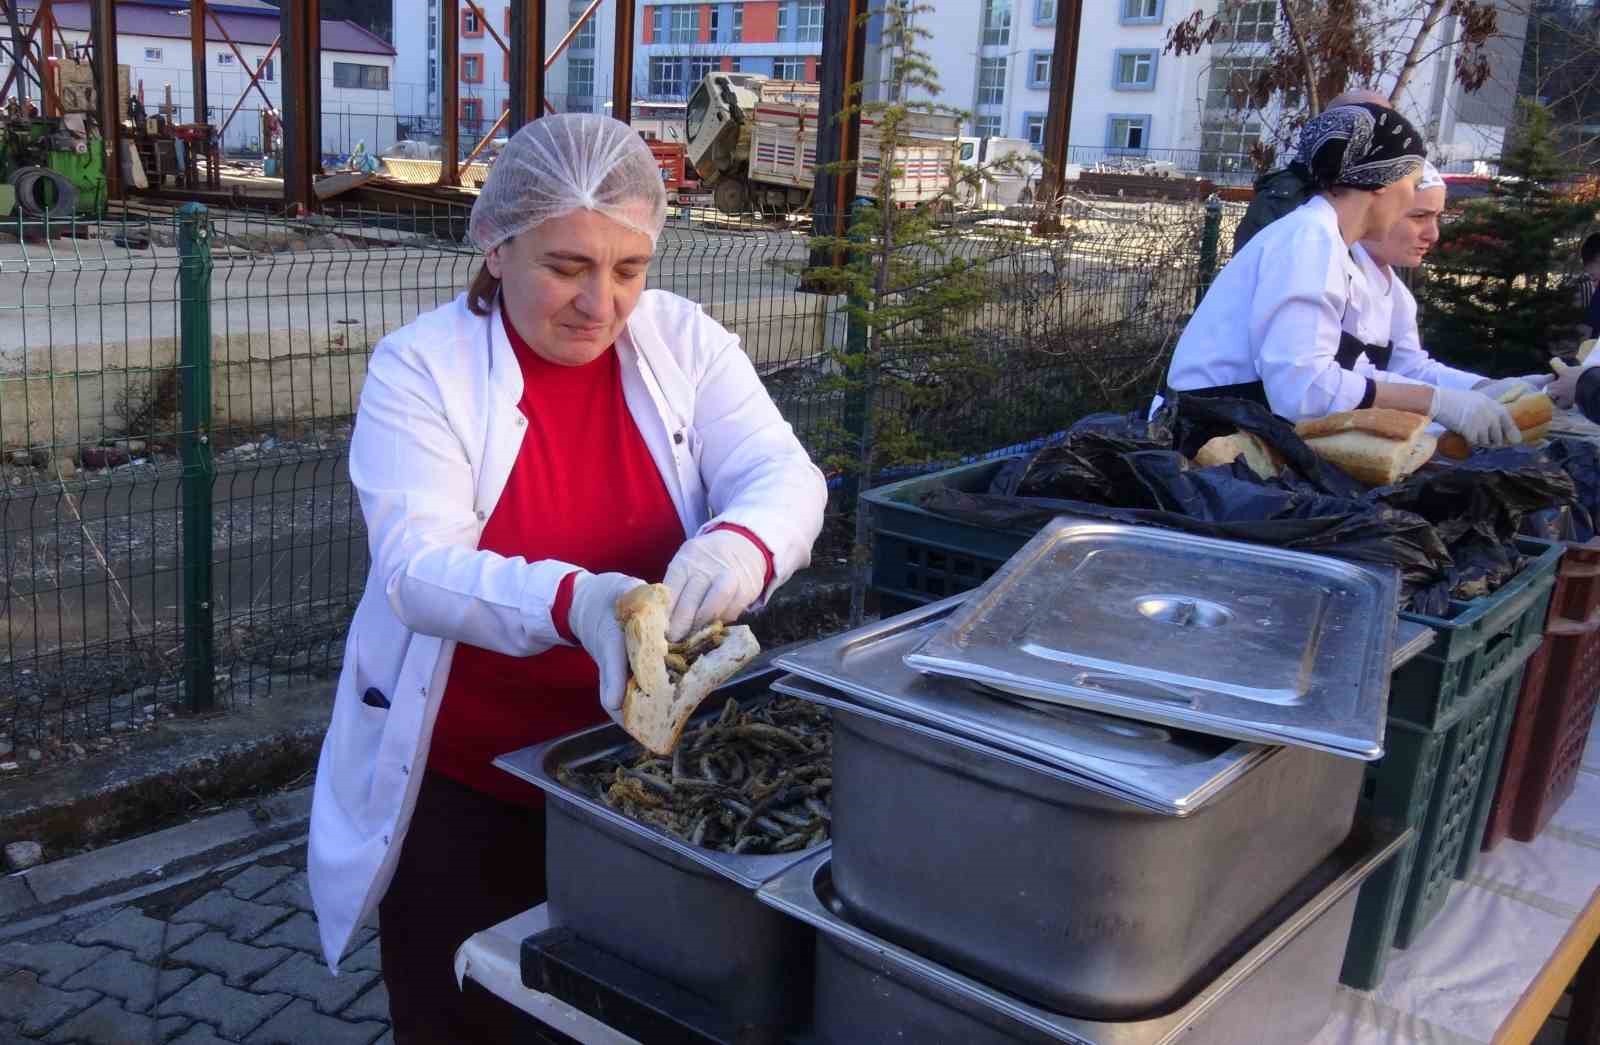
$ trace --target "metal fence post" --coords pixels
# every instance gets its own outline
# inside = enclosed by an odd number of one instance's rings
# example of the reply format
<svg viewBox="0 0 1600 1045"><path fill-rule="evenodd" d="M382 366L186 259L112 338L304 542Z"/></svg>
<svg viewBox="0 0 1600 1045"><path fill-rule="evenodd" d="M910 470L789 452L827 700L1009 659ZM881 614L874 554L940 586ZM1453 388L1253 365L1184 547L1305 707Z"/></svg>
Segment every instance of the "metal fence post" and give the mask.
<svg viewBox="0 0 1600 1045"><path fill-rule="evenodd" d="M211 423L211 278L213 269L207 209L199 203L188 203L179 208L179 249L181 420L179 441L182 466L182 559L185 700L190 711L205 711L215 706L212 589L213 482L215 469L209 438Z"/></svg>
<svg viewBox="0 0 1600 1045"><path fill-rule="evenodd" d="M1217 267L1221 220L1223 208L1219 195L1213 194L1207 201L1199 257L1195 307L1198 307L1213 279Z"/></svg>

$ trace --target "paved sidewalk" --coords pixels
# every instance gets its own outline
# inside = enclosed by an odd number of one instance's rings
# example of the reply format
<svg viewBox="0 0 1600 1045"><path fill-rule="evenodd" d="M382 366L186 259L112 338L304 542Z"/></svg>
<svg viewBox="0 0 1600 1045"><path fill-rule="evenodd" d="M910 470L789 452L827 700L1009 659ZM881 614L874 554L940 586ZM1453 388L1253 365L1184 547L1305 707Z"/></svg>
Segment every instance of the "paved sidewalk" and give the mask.
<svg viewBox="0 0 1600 1045"><path fill-rule="evenodd" d="M0 943L0 1045L45 1041L55 1045L212 1045L223 1042L257 1045L370 1045L390 1042L387 995L380 976L376 930L364 929L337 978L321 962L304 867L305 847L302 841L275 847L177 885L123 902L87 904L54 922Z"/></svg>

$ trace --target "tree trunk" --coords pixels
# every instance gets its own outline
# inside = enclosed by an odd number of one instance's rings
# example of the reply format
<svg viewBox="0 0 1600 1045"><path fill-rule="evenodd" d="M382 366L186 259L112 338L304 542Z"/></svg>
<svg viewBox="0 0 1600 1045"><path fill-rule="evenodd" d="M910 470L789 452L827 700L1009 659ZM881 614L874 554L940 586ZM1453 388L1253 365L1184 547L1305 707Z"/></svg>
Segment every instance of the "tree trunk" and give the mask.
<svg viewBox="0 0 1600 1045"><path fill-rule="evenodd" d="M1308 112L1312 117L1317 115L1322 111L1317 86L1318 80L1316 66L1303 30L1298 23L1290 0L1280 0L1285 20L1302 63L1305 78L1306 98Z"/></svg>
<svg viewBox="0 0 1600 1045"><path fill-rule="evenodd" d="M1405 59L1389 96L1390 105L1398 105L1405 89L1415 70L1421 63L1421 55L1426 42L1442 18L1448 4L1448 0L1430 0L1422 25L1409 46Z"/></svg>

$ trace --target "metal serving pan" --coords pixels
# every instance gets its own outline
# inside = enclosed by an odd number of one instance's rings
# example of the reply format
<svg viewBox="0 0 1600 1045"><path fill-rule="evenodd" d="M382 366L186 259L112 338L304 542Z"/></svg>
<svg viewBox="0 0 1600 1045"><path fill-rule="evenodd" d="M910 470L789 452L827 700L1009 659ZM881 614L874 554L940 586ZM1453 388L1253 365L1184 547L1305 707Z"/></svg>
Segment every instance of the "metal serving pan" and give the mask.
<svg viewBox="0 0 1600 1045"><path fill-rule="evenodd" d="M819 1045L898 1041L943 1045L997 1045L1014 1042L1136 1045L1294 1045L1314 1038L1330 1014L1359 887L1411 839L1409 829L1396 837L1353 836L1251 928L1206 973L1204 983L1158 1015L1118 1022L1063 1015L1026 1004L873 934L847 919L835 894L828 854L819 854L761 888L759 899L818 929L813 1034Z"/></svg>
<svg viewBox="0 0 1600 1045"><path fill-rule="evenodd" d="M1381 757L1398 592L1396 575L1321 556L1143 527L1058 519L1044 528L906 660L920 670L968 678L1024 695L1241 739L1313 747L1367 760Z"/></svg>
<svg viewBox="0 0 1600 1045"><path fill-rule="evenodd" d="M999 758L1004 751L1025 757L1039 769L1160 812L1185 816L1271 754L1270 747L1150 725L1089 710L1019 698L966 679L923 673L908 668L904 657L938 632L966 599L963 594L804 647L776 658L779 667L827 688L785 678L774 685L783 692L829 703L829 689L848 695L858 705L932 728L942 735L976 742Z"/></svg>
<svg viewBox="0 0 1600 1045"><path fill-rule="evenodd" d="M546 877L551 925L571 929L591 944L700 997L741 1028L741 1041L775 1042L809 1007L811 928L755 901L754 888L828 846L782 855L728 854L696 847L629 818L563 785L555 776L560 767L612 756L633 743L619 727L608 723L499 757L494 765L540 787L547 795ZM775 671L765 668L733 679L715 692L696 721L719 713L729 696L747 705L770 699Z"/></svg>
<svg viewBox="0 0 1600 1045"><path fill-rule="evenodd" d="M1362 762L1304 748L1271 748L1258 763L1185 817L1157 812L1024 759L839 699L828 701L834 708L832 882L852 922L945 964L1047 1008L1103 1019L1127 1019L1153 1011L1184 991L1233 939L1331 853L1349 833L1363 776Z"/></svg>

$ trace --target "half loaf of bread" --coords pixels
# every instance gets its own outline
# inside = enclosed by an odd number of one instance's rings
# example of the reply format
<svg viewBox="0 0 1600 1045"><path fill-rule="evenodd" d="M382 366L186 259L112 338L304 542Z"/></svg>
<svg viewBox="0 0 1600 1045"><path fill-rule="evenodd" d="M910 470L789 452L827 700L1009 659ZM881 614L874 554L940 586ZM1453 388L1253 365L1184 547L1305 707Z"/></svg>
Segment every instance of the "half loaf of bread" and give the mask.
<svg viewBox="0 0 1600 1045"><path fill-rule="evenodd" d="M1271 478L1279 475L1283 467L1283 459L1271 446L1254 434L1246 432L1236 432L1232 435L1215 437L1200 447L1194 458L1195 464L1201 467L1211 467L1230 464L1240 456L1244 457L1246 465L1261 478Z"/></svg>
<svg viewBox="0 0 1600 1045"><path fill-rule="evenodd" d="M1542 392L1528 392L1519 396L1513 391L1502 395L1499 400L1505 405L1522 434L1522 443L1529 444L1545 439L1554 411L1553 404L1548 395ZM1438 447L1441 454L1454 459L1464 459L1470 455L1471 447L1463 437L1453 432L1448 432L1439 438Z"/></svg>
<svg viewBox="0 0 1600 1045"><path fill-rule="evenodd" d="M1296 431L1319 456L1355 479L1371 486L1393 485L1431 459L1436 443L1435 437L1427 433L1428 418L1424 415L1389 409L1375 408L1340 413L1304 422L1296 426Z"/></svg>
<svg viewBox="0 0 1600 1045"><path fill-rule="evenodd" d="M615 613L623 628L631 673L626 685L621 720L624 729L638 742L657 755L670 755L698 704L760 653L760 645L748 627L713 623L679 644L669 643L666 636L671 592L660 584L639 586L619 598Z"/></svg>

